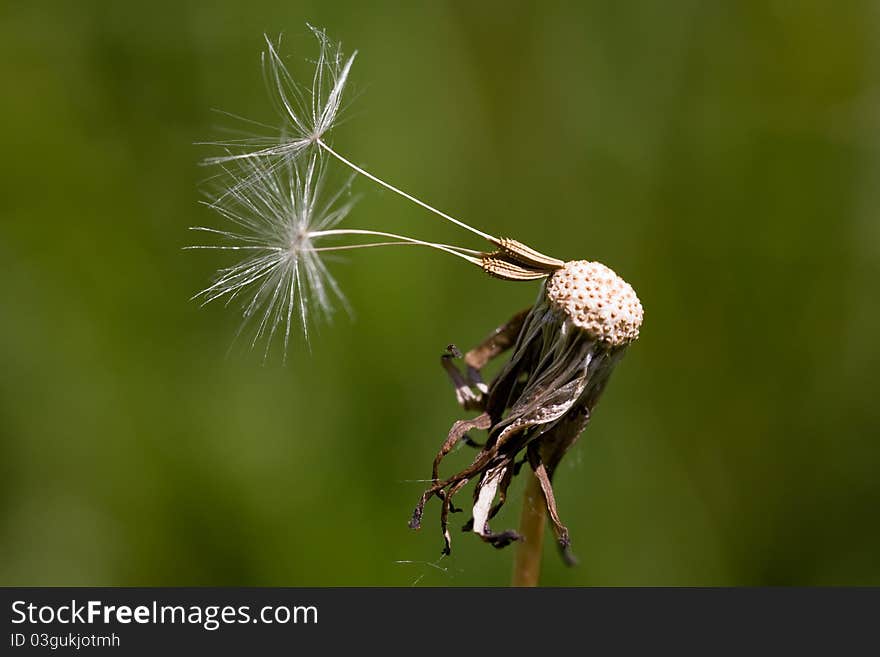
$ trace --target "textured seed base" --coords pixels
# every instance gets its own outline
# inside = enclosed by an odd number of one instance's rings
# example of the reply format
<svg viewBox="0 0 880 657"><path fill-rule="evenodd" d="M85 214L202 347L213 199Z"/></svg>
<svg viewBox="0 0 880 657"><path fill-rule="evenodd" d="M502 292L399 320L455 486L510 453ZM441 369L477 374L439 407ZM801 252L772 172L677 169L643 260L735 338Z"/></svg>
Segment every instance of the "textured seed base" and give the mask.
<svg viewBox="0 0 880 657"><path fill-rule="evenodd" d="M567 315L574 325L584 330L593 337L614 346L625 345L637 339L643 319L643 308L633 288L612 270L601 263L581 260L568 262L551 275L546 285L547 296L552 304Z"/></svg>

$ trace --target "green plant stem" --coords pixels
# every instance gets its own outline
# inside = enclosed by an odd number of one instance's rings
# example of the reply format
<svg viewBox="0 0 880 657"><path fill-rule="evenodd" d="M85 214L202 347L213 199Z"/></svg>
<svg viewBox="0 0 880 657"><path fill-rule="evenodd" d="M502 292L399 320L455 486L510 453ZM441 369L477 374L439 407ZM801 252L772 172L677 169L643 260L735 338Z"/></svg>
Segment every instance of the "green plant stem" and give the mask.
<svg viewBox="0 0 880 657"><path fill-rule="evenodd" d="M511 585L515 587L534 587L538 585L542 558L543 540L546 513L541 489L538 480L529 469L523 499L519 530L521 539L517 545Z"/></svg>

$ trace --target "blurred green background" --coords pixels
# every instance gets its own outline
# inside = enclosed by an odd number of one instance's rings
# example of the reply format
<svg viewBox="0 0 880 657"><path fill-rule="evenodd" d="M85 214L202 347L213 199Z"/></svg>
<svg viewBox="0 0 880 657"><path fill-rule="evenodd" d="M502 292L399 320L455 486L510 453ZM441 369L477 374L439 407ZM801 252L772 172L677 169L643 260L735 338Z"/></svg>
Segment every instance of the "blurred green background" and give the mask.
<svg viewBox="0 0 880 657"><path fill-rule="evenodd" d="M601 259L634 285L646 308L644 331L617 371L588 431L560 468L555 488L581 564L565 569L548 543L542 582L553 585L769 585L880 584L880 406L875 398L880 357L880 11L876 2L413 3L249 2L6 2L0 12L3 148L0 205L0 585L503 585L509 581L513 550L495 551L468 535L454 534L453 557L440 561L439 507L431 503L420 533L405 526L449 425L461 416L437 360L446 343L467 347L536 297L537 284L500 283L440 254L391 249L355 252L331 266L357 314L323 327L311 350L295 344L288 365L231 346L239 321L237 310L188 301L230 257L180 249L198 239L186 227L221 222L199 203L198 184L211 174L196 163L216 151L195 145L228 124L212 107L276 123L258 68L263 32L285 34L284 51L300 78L316 50L306 20L360 52L351 78L358 96L333 141L345 154L414 194L491 233L509 235L563 259ZM361 179L354 186L364 196L347 223L478 247L467 235ZM497 527L517 525L519 481ZM452 455L449 470L471 458L467 449Z"/></svg>

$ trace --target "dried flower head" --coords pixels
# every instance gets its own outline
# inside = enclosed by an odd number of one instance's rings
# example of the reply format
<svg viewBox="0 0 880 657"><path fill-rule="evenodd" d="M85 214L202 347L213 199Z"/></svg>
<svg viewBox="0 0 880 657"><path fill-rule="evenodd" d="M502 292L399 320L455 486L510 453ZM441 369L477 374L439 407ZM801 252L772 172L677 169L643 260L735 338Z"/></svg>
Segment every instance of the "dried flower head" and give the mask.
<svg viewBox="0 0 880 657"><path fill-rule="evenodd" d="M567 560L571 561L568 531L559 518L551 483L557 465L588 423L590 415L626 346L637 338L643 315L642 307L632 288L611 270L598 262L576 261L565 263L548 277L534 306L491 334L487 340L464 356L467 372L467 380L451 362L459 354L453 347L442 359L456 389L461 406L483 410L476 418L455 422L434 462L432 484L420 499L409 525L419 528L425 503L434 495L442 500L441 523L447 554L450 549L448 514L453 511L452 498L472 479L477 479L471 521L465 525L486 541L500 548L519 538L515 531L491 532L488 523L503 506L509 484L524 462L529 464L538 479L557 538ZM469 467L449 477L441 478L438 470L441 460L472 430L486 430L489 437ZM508 362L489 386L484 385L479 372L491 360L510 348L514 350Z"/></svg>
<svg viewBox="0 0 880 657"><path fill-rule="evenodd" d="M643 308L632 287L609 268L598 262L574 261L567 263L550 276L546 288L547 297L553 306L564 313L576 327L612 346L622 346L637 339L643 316Z"/></svg>

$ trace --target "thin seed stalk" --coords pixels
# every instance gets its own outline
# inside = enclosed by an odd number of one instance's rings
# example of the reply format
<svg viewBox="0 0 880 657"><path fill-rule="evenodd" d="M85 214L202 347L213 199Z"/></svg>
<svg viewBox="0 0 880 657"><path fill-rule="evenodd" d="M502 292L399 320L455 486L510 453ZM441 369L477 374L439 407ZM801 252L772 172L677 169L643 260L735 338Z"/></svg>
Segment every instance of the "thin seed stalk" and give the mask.
<svg viewBox="0 0 880 657"><path fill-rule="evenodd" d="M539 481L532 471L528 470L526 476L527 480L524 492L519 531L521 538L517 545L511 585L515 587L536 587L539 581L543 547L543 538L546 512Z"/></svg>

